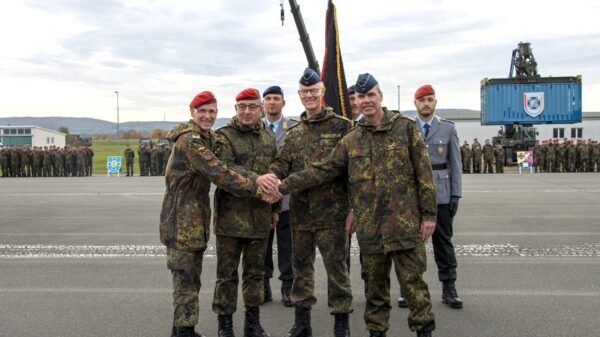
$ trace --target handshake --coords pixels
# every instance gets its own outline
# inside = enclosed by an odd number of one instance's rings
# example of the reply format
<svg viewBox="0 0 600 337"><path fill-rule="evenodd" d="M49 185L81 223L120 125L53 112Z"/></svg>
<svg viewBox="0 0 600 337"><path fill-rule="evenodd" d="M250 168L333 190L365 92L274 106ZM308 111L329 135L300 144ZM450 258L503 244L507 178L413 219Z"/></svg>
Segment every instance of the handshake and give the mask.
<svg viewBox="0 0 600 337"><path fill-rule="evenodd" d="M269 173L258 177L256 180L256 184L258 185L261 190L261 194L262 200L270 204L278 202L283 196L279 190L279 186L281 185L281 181L278 177L271 173Z"/></svg>

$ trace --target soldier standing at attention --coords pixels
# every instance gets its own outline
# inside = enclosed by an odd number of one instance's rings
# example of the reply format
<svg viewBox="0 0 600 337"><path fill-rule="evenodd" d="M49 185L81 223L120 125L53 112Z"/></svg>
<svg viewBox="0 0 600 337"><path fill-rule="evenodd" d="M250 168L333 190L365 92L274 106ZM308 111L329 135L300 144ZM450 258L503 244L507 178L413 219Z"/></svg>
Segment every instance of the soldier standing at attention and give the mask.
<svg viewBox="0 0 600 337"><path fill-rule="evenodd" d="M556 158L556 149L554 144L551 139L549 139L547 144L545 160L546 166L546 172L551 173L556 172L555 162Z"/></svg>
<svg viewBox="0 0 600 337"><path fill-rule="evenodd" d="M461 148L463 155L462 161L463 167L463 173L471 173L472 155L472 151L469 145L465 139L463 146Z"/></svg>
<svg viewBox="0 0 600 337"><path fill-rule="evenodd" d="M481 173L482 153L482 149L481 145L478 141L477 138L474 138L472 146L471 146L473 154L473 173Z"/></svg>
<svg viewBox="0 0 600 337"><path fill-rule="evenodd" d="M505 157L505 152L503 148L502 144L497 144L495 150L494 148L494 153L496 169L496 173L504 173Z"/></svg>
<svg viewBox="0 0 600 337"><path fill-rule="evenodd" d="M2 171L2 177L7 177L8 175L8 159L7 150L4 146L0 145L0 168Z"/></svg>
<svg viewBox="0 0 600 337"><path fill-rule="evenodd" d="M543 165L541 165L542 159L542 152L540 142L539 140L536 140L535 144L533 148L533 160L534 172L537 173L541 173L543 170Z"/></svg>
<svg viewBox="0 0 600 337"><path fill-rule="evenodd" d="M422 131L432 165L437 194L437 218L436 227L432 239L435 261L438 268L438 277L443 286L442 298L443 302L452 308L458 309L463 307L463 303L458 296L455 286L457 264L454 247L452 243L453 227L453 219L457 211L459 200L462 195L462 179L458 136L453 122L435 116L435 109L437 102L434 89L429 85L424 85L415 92L415 105L417 109L417 121ZM486 159L486 172L492 173L490 164L492 160ZM491 147L488 139L484 148L484 155Z"/></svg>
<svg viewBox="0 0 600 337"><path fill-rule="evenodd" d="M212 309L218 316L218 337L234 337L232 315L236 310L239 279L237 271L242 257L242 291L243 301L245 309L244 337L269 337L260 324L259 307L264 301L264 260L270 228L276 224L279 216L280 204L271 205L259 199L248 197L237 197L217 187L215 195L214 231L216 235L217 275ZM222 162L235 171L253 181L261 174L266 174L277 153L275 135L266 128L260 117L263 112L259 90L252 88L247 88L238 93L235 106L236 114L224 127L218 129L215 153Z"/></svg>
<svg viewBox="0 0 600 337"><path fill-rule="evenodd" d="M24 145L22 148L21 164L23 169L23 176L26 177L30 177L32 176L31 163L31 152L29 148L29 147Z"/></svg>
<svg viewBox="0 0 600 337"><path fill-rule="evenodd" d="M592 172L599 172L600 170L600 146L598 142L599 141L592 141L591 147L590 170Z"/></svg>
<svg viewBox="0 0 600 337"><path fill-rule="evenodd" d="M172 271L173 285L173 300L174 316L171 337L202 337L193 330L198 321L198 297L203 255L209 239L211 211L209 193L211 182L221 188L240 196L248 197L261 195L261 189L252 181L232 171L216 157L212 151L215 143L215 136L211 129L218 112L216 99L212 93L205 91L196 95L190 103L191 120L186 124L177 125L167 136L173 141L173 158L168 164L166 178L166 188L160 216L160 240L167 248L167 267Z"/></svg>
<svg viewBox="0 0 600 337"><path fill-rule="evenodd" d="M349 337L349 315L351 311L352 293L346 262L347 252L346 218L349 212L347 190L344 178L340 177L336 181L318 186L306 191L291 194L290 205L290 220L292 231L292 252L294 281L292 287L292 298L295 308L295 323L285 337L312 337L312 331L310 319L311 308L318 301L314 295L314 272L315 248L319 248L328 278L328 303L332 308L331 313L335 316L334 337ZM271 165L271 171L281 178L306 168L309 164L325 157L351 127L351 121L338 115L331 108L321 105L325 88L318 74L313 70L307 68L300 79L298 94L305 110L301 115L301 122L288 130L284 144L280 151L276 161Z"/></svg>
<svg viewBox="0 0 600 337"><path fill-rule="evenodd" d="M578 150L578 154L580 166L579 172L587 172L588 170L589 163L588 161L589 157L588 156L589 152L588 150L588 146L585 139L582 139Z"/></svg>
<svg viewBox="0 0 600 337"><path fill-rule="evenodd" d="M389 326L390 296L390 269L393 261L400 276L401 285L406 291L410 312L408 320L410 329L417 332L418 337L430 336L435 327L428 287L422 276L427 267L425 242L435 230L436 207L436 192L429 157L417 123L413 120L398 113L394 113L381 106L383 95L374 77L368 73L359 75L356 85L357 102L365 118L339 142L331 153L321 160L306 166L305 170L291 174L280 186L281 193L297 193L302 190L344 178L343 185L348 184L350 202L355 211L350 230L356 229L358 241L363 255L363 265L367 271L369 284L364 318L371 337L385 337ZM456 154L460 170L460 155L456 143Z"/></svg>
<svg viewBox="0 0 600 337"><path fill-rule="evenodd" d="M133 176L134 174L134 167L133 167L135 155L134 151L131 149L129 145L127 145L125 150L124 151L124 156L126 164L126 176Z"/></svg>
<svg viewBox="0 0 600 337"><path fill-rule="evenodd" d="M566 150L564 142L562 143L558 143L559 141L557 138L556 142L557 142L558 146L556 152L556 166L557 172L566 172Z"/></svg>
<svg viewBox="0 0 600 337"><path fill-rule="evenodd" d="M484 173L493 173L494 151L494 149L489 139L486 139L483 148Z"/></svg>
<svg viewBox="0 0 600 337"><path fill-rule="evenodd" d="M281 202L281 211L279 216L279 220L275 228L270 230L265 259L265 277L264 284L265 302L272 301L272 293L269 280L273 277L274 264L273 261L273 250L272 248L275 234L277 238L277 254L278 268L280 272L279 278L282 282L281 289L281 300L286 307L294 306L291 300L291 290L294 277L292 271L292 237L290 227L289 195L285 195ZM278 86L272 86L263 91L263 103L265 115L264 122L268 130L271 130L275 135L277 148L280 149L283 145L287 130L298 122L287 120L282 114L282 110L285 105L284 95L282 89Z"/></svg>

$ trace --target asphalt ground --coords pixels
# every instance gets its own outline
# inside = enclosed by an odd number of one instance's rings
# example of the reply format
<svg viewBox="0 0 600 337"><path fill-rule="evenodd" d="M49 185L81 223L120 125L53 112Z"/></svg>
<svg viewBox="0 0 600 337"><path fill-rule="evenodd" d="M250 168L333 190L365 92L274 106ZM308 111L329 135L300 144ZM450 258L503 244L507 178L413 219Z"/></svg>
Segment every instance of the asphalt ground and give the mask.
<svg viewBox="0 0 600 337"><path fill-rule="evenodd" d="M0 336L14 337L27 336L169 336L172 316L170 272L166 269L165 252L158 239L158 217L164 189L164 179L160 177L110 177L97 176L76 178L0 178ZM455 242L458 255L459 269L458 292L466 304L462 310L450 309L440 302L441 289L430 250L429 268L425 275L430 287L437 326L434 336L600 336L600 282L600 174L544 174L464 175L464 193L455 222ZM214 235L203 266L199 330L206 336L216 336L217 320L211 308L216 262L212 246ZM262 324L272 336L283 336L292 325L294 313L279 302L279 281L272 280L275 301L261 307ZM315 337L332 336L333 317L327 314L326 281L322 260L318 258L316 264L316 290L318 302L313 309L313 329ZM359 276L358 247L353 242L351 274L354 296L351 326L353 336L368 336L363 319L365 301ZM413 336L406 323L408 310L393 306L388 336ZM243 319L242 302L238 299L239 310L234 317L235 333L242 337ZM399 292L397 281L392 276L392 293L394 300Z"/></svg>

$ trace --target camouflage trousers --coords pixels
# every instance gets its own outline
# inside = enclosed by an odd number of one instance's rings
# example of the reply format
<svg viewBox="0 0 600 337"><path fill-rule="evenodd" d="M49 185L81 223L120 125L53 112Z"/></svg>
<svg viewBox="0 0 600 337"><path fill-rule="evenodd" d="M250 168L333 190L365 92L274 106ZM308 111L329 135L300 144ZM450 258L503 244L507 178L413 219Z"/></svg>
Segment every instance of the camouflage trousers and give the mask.
<svg viewBox="0 0 600 337"><path fill-rule="evenodd" d="M215 287L212 308L215 313L219 315L231 315L236 311L238 291L238 284L239 280L238 269L240 258L243 254L242 263L242 295L245 306L254 307L258 307L263 303L264 297L264 263L267 244L267 239L240 238L234 237L217 235L216 241L217 261L217 279Z"/></svg>
<svg viewBox="0 0 600 337"><path fill-rule="evenodd" d="M368 275L368 290L366 307L364 317L367 329L374 331L387 331L389 327L390 309L390 273L392 261L395 265L396 271L402 290L402 295L408 300L410 312L408 318L408 324L411 331L416 331L434 322L434 316L431 310L432 306L428 287L423 278L423 274L426 270L426 256L425 245L423 244L412 249L376 254L363 254L363 265Z"/></svg>
<svg viewBox="0 0 600 337"><path fill-rule="evenodd" d="M493 159L484 159L484 173L493 173Z"/></svg>
<svg viewBox="0 0 600 337"><path fill-rule="evenodd" d="M201 286L201 282L200 278L202 270L203 251L189 251L167 248L167 267L171 270L173 279L173 306L174 310L173 325L177 327L190 326L194 326L198 324L199 308L198 294Z"/></svg>
<svg viewBox="0 0 600 337"><path fill-rule="evenodd" d="M321 229L315 231L297 230L292 230L292 266L294 277L291 294L295 306L309 309L318 301L314 295L314 264L317 246L321 254L328 278L328 303L332 308L331 314L351 312L352 295L346 260L348 252L347 247L347 236L343 227L339 228Z"/></svg>
<svg viewBox="0 0 600 337"><path fill-rule="evenodd" d="M482 160L480 156L478 157L474 157L473 162L473 173L481 173L481 164Z"/></svg>

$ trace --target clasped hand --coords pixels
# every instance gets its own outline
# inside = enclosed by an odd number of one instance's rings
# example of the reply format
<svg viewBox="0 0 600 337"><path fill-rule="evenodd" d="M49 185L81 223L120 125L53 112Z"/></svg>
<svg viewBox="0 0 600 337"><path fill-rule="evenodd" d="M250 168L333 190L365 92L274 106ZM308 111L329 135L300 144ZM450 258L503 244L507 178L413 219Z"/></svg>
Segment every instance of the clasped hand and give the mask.
<svg viewBox="0 0 600 337"><path fill-rule="evenodd" d="M283 196L279 191L279 186L281 185L281 181L272 173L268 173L258 177L256 180L256 184L261 188L262 192L262 200L270 204L278 202Z"/></svg>

